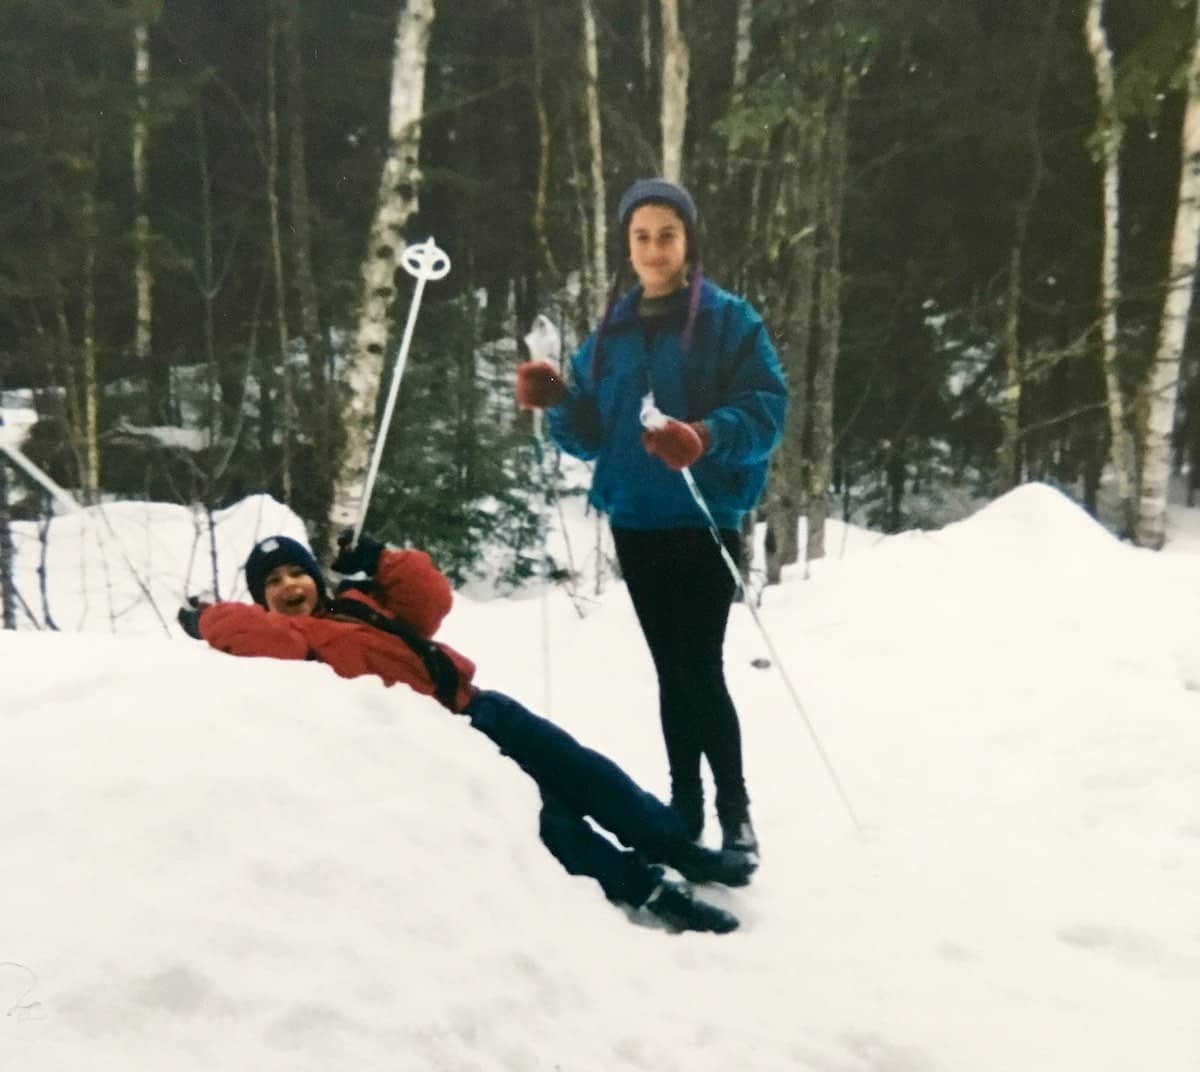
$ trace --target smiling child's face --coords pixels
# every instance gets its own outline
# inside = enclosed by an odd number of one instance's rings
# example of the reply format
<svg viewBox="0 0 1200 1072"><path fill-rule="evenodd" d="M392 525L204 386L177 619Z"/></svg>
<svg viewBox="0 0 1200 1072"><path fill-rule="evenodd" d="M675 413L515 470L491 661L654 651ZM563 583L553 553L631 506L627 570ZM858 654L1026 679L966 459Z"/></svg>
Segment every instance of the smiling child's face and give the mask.
<svg viewBox="0 0 1200 1072"><path fill-rule="evenodd" d="M628 239L631 263L647 297L664 296L683 286L686 281L687 259L686 227L681 217L670 207L655 203L641 205L634 210L628 225Z"/></svg>
<svg viewBox="0 0 1200 1072"><path fill-rule="evenodd" d="M263 595L269 611L288 616L308 616L313 614L318 604L318 592L313 578L299 565L285 563L276 567L269 572L265 580Z"/></svg>

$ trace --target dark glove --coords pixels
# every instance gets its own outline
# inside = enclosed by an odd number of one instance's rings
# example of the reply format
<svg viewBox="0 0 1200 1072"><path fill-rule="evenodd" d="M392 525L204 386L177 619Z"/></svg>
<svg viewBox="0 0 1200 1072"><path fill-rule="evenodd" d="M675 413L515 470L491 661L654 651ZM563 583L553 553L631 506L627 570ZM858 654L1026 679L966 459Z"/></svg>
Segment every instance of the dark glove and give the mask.
<svg viewBox="0 0 1200 1072"><path fill-rule="evenodd" d="M657 456L671 469L677 471L694 464L711 445L711 433L704 422L685 423L671 418L662 428L644 430L642 437L643 448L650 454Z"/></svg>
<svg viewBox="0 0 1200 1072"><path fill-rule="evenodd" d="M338 574L347 575L361 572L373 577L378 568L379 560L385 545L365 534L360 535L357 545L353 545L353 528L346 528L340 533L337 540L339 551L329 567Z"/></svg>
<svg viewBox="0 0 1200 1072"><path fill-rule="evenodd" d="M552 407L560 403L566 395L567 389L557 369L546 361L528 361L517 366L516 373L516 398L520 407L528 409L539 409Z"/></svg>
<svg viewBox="0 0 1200 1072"><path fill-rule="evenodd" d="M195 639L203 639L199 626L199 620L202 613L210 604L193 596L187 598L187 605L180 608L177 614L177 621L186 634Z"/></svg>

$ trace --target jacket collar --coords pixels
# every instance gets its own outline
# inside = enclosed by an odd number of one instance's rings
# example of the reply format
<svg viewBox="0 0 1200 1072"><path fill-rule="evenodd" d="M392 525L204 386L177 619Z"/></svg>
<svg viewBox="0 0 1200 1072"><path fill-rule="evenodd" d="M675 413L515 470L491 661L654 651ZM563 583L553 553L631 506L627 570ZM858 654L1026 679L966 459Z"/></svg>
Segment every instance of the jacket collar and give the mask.
<svg viewBox="0 0 1200 1072"><path fill-rule="evenodd" d="M608 320L609 327L624 327L638 322L638 305L643 289L640 284L636 284L623 295L614 306ZM717 287L705 276L701 281L699 310L708 310L716 306Z"/></svg>

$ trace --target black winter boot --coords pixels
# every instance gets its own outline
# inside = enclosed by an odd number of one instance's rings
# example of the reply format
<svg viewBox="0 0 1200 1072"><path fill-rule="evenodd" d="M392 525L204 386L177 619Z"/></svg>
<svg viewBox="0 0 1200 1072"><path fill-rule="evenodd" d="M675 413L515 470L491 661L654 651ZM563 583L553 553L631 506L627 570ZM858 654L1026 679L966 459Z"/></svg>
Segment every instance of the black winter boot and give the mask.
<svg viewBox="0 0 1200 1072"><path fill-rule="evenodd" d="M661 861L678 870L690 882L701 883L715 882L728 886L740 887L748 884L751 876L757 867L757 859L750 853L719 851L709 849L692 842L683 842Z"/></svg>
<svg viewBox="0 0 1200 1072"><path fill-rule="evenodd" d="M757 862L759 855L759 846L757 838L749 817L736 823L722 824L722 849L726 852L751 856Z"/></svg>
<svg viewBox="0 0 1200 1072"><path fill-rule="evenodd" d="M759 843L749 816L748 802L743 802L732 808L720 806L718 801L718 816L722 832L722 848L724 852L741 854L751 857L757 864L759 857Z"/></svg>
<svg viewBox="0 0 1200 1072"><path fill-rule="evenodd" d="M690 889L683 885L664 881L651 895L644 906L649 912L666 923L675 932L692 931L725 934L737 929L739 922L735 916L713 905L695 899Z"/></svg>

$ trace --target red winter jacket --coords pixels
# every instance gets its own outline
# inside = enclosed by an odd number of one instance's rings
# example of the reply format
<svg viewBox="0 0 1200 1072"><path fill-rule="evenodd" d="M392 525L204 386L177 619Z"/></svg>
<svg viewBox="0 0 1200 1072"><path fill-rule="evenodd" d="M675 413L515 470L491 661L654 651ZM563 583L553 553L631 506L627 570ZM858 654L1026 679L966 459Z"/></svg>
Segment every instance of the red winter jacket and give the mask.
<svg viewBox="0 0 1200 1072"><path fill-rule="evenodd" d="M402 681L418 692L432 696L435 688L419 655L400 638L365 623L331 616L328 611L318 610L314 616L293 617L272 613L255 604L224 602L208 606L199 617L200 634L213 648L236 655L305 660L311 658L329 665L338 674L347 678L377 674L388 686ZM360 600L369 607L403 623L426 638L432 638L452 605L451 585L425 552L414 550L384 550L370 595L353 589L339 594L339 598ZM476 664L444 643L436 643L452 660L460 677L454 710L460 711L477 691L471 684Z"/></svg>

